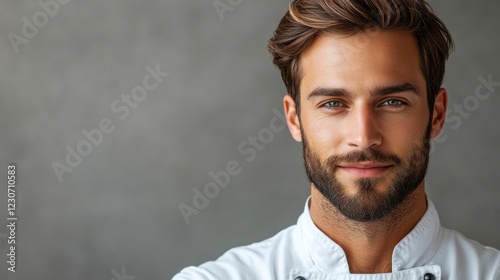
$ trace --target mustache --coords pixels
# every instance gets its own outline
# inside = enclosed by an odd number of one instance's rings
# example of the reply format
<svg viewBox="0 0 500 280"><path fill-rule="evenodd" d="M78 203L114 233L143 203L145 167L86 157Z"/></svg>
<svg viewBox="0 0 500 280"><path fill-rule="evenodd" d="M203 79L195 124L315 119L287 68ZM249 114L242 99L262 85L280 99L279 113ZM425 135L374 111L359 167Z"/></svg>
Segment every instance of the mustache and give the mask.
<svg viewBox="0 0 500 280"><path fill-rule="evenodd" d="M378 162L391 163L397 165L401 164L402 162L401 158L393 154L387 154L377 150L371 149L367 149L365 150L353 151L346 154L340 155L334 155L330 157L326 160L326 166L334 168L340 164L345 164L363 162Z"/></svg>

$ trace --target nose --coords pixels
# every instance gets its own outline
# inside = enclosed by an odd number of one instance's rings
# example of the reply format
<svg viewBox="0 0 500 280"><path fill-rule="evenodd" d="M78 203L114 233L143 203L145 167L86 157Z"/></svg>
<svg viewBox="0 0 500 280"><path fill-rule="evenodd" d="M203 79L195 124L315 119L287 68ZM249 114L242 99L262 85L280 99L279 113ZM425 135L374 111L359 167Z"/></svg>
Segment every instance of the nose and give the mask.
<svg viewBox="0 0 500 280"><path fill-rule="evenodd" d="M363 104L356 107L356 105L348 114L345 130L347 131L346 136L347 145L351 147L355 147L359 149L366 149L375 147L381 145L382 141L382 134L380 133L379 120L377 114L373 108L367 104Z"/></svg>

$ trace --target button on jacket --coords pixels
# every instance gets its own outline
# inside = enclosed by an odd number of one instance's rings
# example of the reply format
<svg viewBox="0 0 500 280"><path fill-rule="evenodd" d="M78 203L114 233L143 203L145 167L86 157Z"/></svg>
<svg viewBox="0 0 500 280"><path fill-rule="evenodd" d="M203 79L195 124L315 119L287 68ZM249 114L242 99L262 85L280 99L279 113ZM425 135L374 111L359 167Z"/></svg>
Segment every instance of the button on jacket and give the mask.
<svg viewBox="0 0 500 280"><path fill-rule="evenodd" d="M342 248L317 228L311 218L307 202L304 211L298 219L297 224L283 230L269 239L246 246L239 247L229 250L217 260L205 263L198 267L187 267L174 277L173 280L286 280L418 280L440 280L500 280L500 251L468 239L459 233L442 227L435 206L429 201L427 211L413 230L396 245L392 257L392 273L372 274L350 274L346 256Z"/></svg>

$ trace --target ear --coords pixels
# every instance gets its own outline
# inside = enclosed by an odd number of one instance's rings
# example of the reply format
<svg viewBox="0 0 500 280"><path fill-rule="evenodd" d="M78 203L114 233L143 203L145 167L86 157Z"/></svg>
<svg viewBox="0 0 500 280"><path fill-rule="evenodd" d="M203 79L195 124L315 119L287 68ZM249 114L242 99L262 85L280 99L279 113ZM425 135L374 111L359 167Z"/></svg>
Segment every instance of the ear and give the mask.
<svg viewBox="0 0 500 280"><path fill-rule="evenodd" d="M431 139L436 138L439 134L444 126L447 106L448 100L447 92L445 88L440 88L436 96L433 111L432 127L431 134Z"/></svg>
<svg viewBox="0 0 500 280"><path fill-rule="evenodd" d="M289 130L293 138L298 142L302 142L302 137L300 127L300 122L299 117L297 114L296 106L295 102L292 97L288 94L287 93L283 99L284 109L284 110Z"/></svg>

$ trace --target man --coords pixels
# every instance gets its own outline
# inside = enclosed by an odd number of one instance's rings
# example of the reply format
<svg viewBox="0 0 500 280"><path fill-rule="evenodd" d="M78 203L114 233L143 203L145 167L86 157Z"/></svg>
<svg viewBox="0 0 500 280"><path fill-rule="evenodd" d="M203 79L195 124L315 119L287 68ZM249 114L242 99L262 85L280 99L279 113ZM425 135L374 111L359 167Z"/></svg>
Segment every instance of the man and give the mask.
<svg viewBox="0 0 500 280"><path fill-rule="evenodd" d="M430 140L438 136L444 124L448 97L445 89L441 88L446 60L452 47L452 39L447 29L423 0L295 0L290 6L269 43L274 62L279 68L288 93L284 98L284 108L289 129L294 139L303 143L306 173L311 182L311 194L297 223L265 241L230 250L217 260L184 269L173 280L190 279L293 279L298 280L329 279L496 279L500 279L500 251L467 239L457 232L441 227L436 209L426 197L424 180L429 158Z"/></svg>

